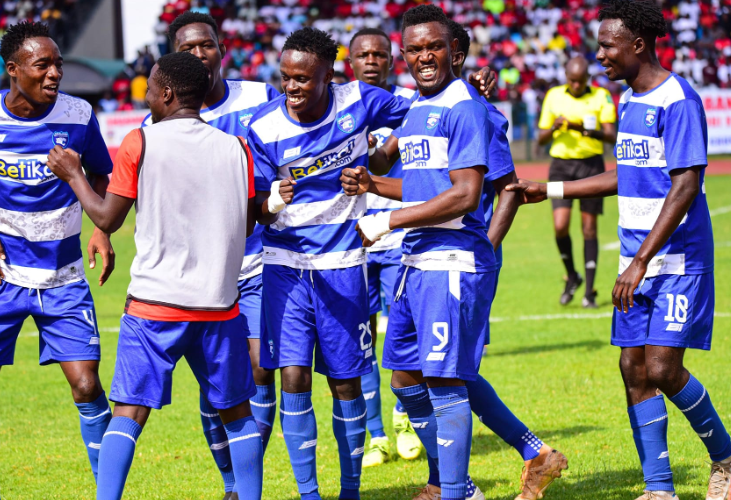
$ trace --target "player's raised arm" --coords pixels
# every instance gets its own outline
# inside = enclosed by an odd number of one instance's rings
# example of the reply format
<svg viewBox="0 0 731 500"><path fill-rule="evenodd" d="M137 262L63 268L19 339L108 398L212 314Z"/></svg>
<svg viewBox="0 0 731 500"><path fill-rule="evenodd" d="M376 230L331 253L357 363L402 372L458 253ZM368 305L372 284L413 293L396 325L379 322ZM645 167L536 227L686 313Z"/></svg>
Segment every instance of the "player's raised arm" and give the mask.
<svg viewBox="0 0 731 500"><path fill-rule="evenodd" d="M104 199L96 193L83 173L80 156L74 151L70 149L65 149L57 145L49 153L47 167L59 178L70 185L80 202L83 208L97 228L106 233L113 233L121 227L127 214L134 203L134 198L127 198L108 193Z"/></svg>

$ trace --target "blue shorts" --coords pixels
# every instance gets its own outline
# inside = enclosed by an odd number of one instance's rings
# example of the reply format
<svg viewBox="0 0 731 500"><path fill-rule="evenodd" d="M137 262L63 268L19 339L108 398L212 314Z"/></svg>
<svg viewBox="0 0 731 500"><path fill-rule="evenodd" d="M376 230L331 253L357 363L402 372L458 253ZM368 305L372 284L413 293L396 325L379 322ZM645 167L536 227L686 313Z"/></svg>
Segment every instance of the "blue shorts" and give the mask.
<svg viewBox="0 0 731 500"><path fill-rule="evenodd" d="M368 284L370 315L376 314L382 310L381 303L381 291L384 294L386 306L390 307L392 300L394 287L398 270L401 265L401 248L377 252L367 253Z"/></svg>
<svg viewBox="0 0 731 500"><path fill-rule="evenodd" d="M122 315L115 370L109 399L117 402L144 406L158 409L171 403L172 375L177 363L184 355L206 398L217 410L231 408L253 397L256 392L248 350L247 338L241 335L243 328L241 316L225 321L173 322L147 320L127 314Z"/></svg>
<svg viewBox="0 0 731 500"><path fill-rule="evenodd" d="M251 339L259 339L261 332L261 320L262 282L261 274L239 281L238 286L240 294L239 305L240 314L244 323L244 331L247 337Z"/></svg>
<svg viewBox="0 0 731 500"><path fill-rule="evenodd" d="M616 346L625 347L634 347L651 345L709 350L711 345L715 296L713 273L697 275L663 275L646 279L634 296L634 305L626 314L615 310L613 315L611 343Z"/></svg>
<svg viewBox="0 0 731 500"><path fill-rule="evenodd" d="M358 377L371 372L372 342L370 331L365 264L344 269L322 270L302 270L280 265L265 264L262 276L264 285L263 302L264 319L261 338L260 366L267 369L276 369L291 366L313 366L313 348L315 372L337 379Z"/></svg>
<svg viewBox="0 0 731 500"><path fill-rule="evenodd" d="M397 291L391 308L382 361L382 367L394 370L415 371L420 369L425 377L457 378L463 380L473 380L477 378L484 345L489 342L489 316L495 288L496 272L472 273L453 271L424 271L411 267L401 266L398 277L398 286L402 294Z"/></svg>
<svg viewBox="0 0 731 500"><path fill-rule="evenodd" d="M14 285L2 280L0 286L0 366L13 364L15 347L18 336L25 319L31 315L39 332L39 358L41 366L58 362L100 360L100 342L94 305L87 281L79 281L55 288L43 289L32 289Z"/></svg>

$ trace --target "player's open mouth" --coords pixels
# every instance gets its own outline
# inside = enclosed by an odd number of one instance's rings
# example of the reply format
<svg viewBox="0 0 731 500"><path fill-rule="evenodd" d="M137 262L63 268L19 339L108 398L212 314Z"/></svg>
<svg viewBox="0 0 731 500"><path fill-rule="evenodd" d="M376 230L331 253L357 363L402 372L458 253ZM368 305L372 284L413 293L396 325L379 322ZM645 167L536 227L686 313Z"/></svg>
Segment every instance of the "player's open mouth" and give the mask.
<svg viewBox="0 0 731 500"><path fill-rule="evenodd" d="M290 104L294 106L298 105L304 102L304 98L305 97L288 95L287 99Z"/></svg>
<svg viewBox="0 0 731 500"><path fill-rule="evenodd" d="M43 87L43 89L47 94L54 95L54 96L58 94L58 85L48 85Z"/></svg>
<svg viewBox="0 0 731 500"><path fill-rule="evenodd" d="M426 66L428 67L423 67L419 69L419 74L423 80L429 80L435 77L436 73L436 67L434 66Z"/></svg>

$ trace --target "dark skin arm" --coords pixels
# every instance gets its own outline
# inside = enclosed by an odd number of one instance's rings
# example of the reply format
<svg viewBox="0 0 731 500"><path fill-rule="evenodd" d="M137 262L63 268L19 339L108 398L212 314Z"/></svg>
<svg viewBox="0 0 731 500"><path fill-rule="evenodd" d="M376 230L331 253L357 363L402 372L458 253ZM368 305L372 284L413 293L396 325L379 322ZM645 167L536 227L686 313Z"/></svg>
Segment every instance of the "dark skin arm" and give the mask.
<svg viewBox="0 0 731 500"><path fill-rule="evenodd" d="M87 246L87 250L90 268L94 269L96 265L96 259L95 254L98 253L102 256L102 271L99 278L99 286L102 286L107 280L115 268L115 254L110 240L110 236L102 231L96 226ZM109 184L109 175L104 175L88 174L87 179L93 191L103 199L106 195L106 191Z"/></svg>
<svg viewBox="0 0 731 500"><path fill-rule="evenodd" d="M450 188L424 203L391 212L390 219L390 228L395 229L437 225L455 219L475 210L479 205L482 192L482 183L487 170L486 166L481 165L453 171L449 173L452 184ZM386 179L392 181L398 181L398 188L395 182L380 184L376 182L369 182L367 191L394 199L400 192L401 179ZM365 247L371 246L373 242L367 239L358 226L356 227ZM364 169L360 173L360 183L365 183L364 178L367 174ZM349 179L344 173L343 178Z"/></svg>
<svg viewBox="0 0 731 500"><path fill-rule="evenodd" d="M94 224L103 232L109 234L113 233L121 227L135 200L108 193L104 199L95 192L83 174L79 155L75 151L57 146L49 154L47 166L62 180L70 185L84 209Z"/></svg>
<svg viewBox="0 0 731 500"><path fill-rule="evenodd" d="M498 203L494 210L493 216L488 231L488 238L496 250L502 243L511 226L515 216L521 203L521 198L518 192L505 190L508 185L518 181L515 170L499 178L492 182L494 188L498 196Z"/></svg>
<svg viewBox="0 0 731 500"><path fill-rule="evenodd" d="M256 191L255 204L256 221L260 224L265 225L269 225L273 223L277 220L277 214L273 214L268 211L268 205L267 201L270 195L270 191Z"/></svg>
<svg viewBox="0 0 731 500"><path fill-rule="evenodd" d="M391 135L384 143L381 147L376 150L369 158L369 170L376 175L386 175L400 157L400 154L398 146L398 140L395 136Z"/></svg>
<svg viewBox="0 0 731 500"><path fill-rule="evenodd" d="M614 305L620 312L628 313L628 308L633 307L633 296L634 292L646 274L648 265L651 260L668 240L685 216L700 190L699 174L703 167L696 166L691 168L674 170L670 172L672 186L666 198L657 220L627 269L618 278L612 292L612 300Z"/></svg>
<svg viewBox="0 0 731 500"><path fill-rule="evenodd" d="M360 195L369 192L385 198L392 199L398 201L402 201L402 179L371 176L364 167L360 166L353 169L348 167L342 171L340 180L345 193L349 196Z"/></svg>
<svg viewBox="0 0 731 500"><path fill-rule="evenodd" d="M564 182L564 199L575 199L592 198L612 196L617 194L617 175L616 170L611 170L601 174L575 181ZM548 184L534 182L520 179L518 183L510 184L504 188L509 192L513 191L521 193L522 203L537 203L547 199L546 188Z"/></svg>

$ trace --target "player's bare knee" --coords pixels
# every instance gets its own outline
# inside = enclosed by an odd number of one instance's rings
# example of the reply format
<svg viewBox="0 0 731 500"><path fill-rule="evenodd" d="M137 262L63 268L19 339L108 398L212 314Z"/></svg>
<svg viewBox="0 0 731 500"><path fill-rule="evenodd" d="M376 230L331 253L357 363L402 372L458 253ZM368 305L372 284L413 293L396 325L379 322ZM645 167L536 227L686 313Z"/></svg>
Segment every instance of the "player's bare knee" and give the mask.
<svg viewBox="0 0 731 500"><path fill-rule="evenodd" d="M256 385L263 386L269 385L275 383L275 371L265 369L259 366L253 368L253 374L254 380Z"/></svg>
<svg viewBox="0 0 731 500"><path fill-rule="evenodd" d="M648 363L647 371L650 382L661 390L665 394L671 396L680 392L687 381L686 370L681 366L659 360L654 360Z"/></svg>
<svg viewBox="0 0 731 500"><path fill-rule="evenodd" d="M92 372L86 372L70 383L71 388L74 401L78 403L84 403L93 401L99 397L103 390L98 375Z"/></svg>
<svg viewBox="0 0 731 500"><path fill-rule="evenodd" d="M626 387L629 389L638 388L643 388L648 382L647 371L646 366L644 361L644 357L636 356L623 350L619 360L619 366L622 377Z"/></svg>
<svg viewBox="0 0 731 500"><path fill-rule="evenodd" d="M281 374L282 382L281 381L283 391L291 394L309 392L312 388L312 375L308 368L291 366L283 369Z"/></svg>
<svg viewBox="0 0 731 500"><path fill-rule="evenodd" d="M352 401L362 394L360 377L348 379L335 379L328 377L328 383L334 398L344 401Z"/></svg>

